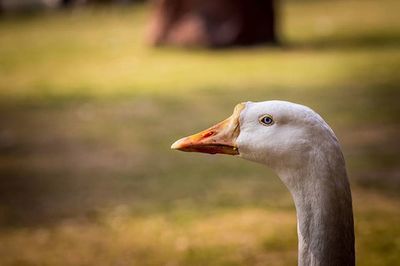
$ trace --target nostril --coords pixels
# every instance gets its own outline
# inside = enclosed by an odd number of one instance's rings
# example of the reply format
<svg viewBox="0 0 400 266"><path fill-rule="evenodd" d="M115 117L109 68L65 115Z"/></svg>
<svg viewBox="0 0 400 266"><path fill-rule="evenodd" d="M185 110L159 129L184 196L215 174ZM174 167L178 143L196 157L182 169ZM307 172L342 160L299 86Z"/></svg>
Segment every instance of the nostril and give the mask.
<svg viewBox="0 0 400 266"><path fill-rule="evenodd" d="M204 133L203 132L202 137L205 138L209 137L213 135L214 135L215 132L211 131L209 131Z"/></svg>

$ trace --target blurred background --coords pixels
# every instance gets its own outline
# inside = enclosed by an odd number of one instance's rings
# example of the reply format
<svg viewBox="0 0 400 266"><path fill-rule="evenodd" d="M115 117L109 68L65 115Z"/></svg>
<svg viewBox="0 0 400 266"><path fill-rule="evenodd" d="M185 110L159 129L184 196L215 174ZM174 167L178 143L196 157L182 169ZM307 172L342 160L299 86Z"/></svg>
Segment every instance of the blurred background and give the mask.
<svg viewBox="0 0 400 266"><path fill-rule="evenodd" d="M277 176L263 166L228 156L214 156L174 152L168 147L178 138L205 128L229 116L237 102L277 99L292 101L310 106L322 115L332 127L341 141L351 181L355 213L357 265L396 265L400 260L400 88L400 0L277 0L273 6L271 1L228 1L162 0L150 3L146 1L34 0L0 0L0 265L297 265L297 243L295 209L290 195Z"/></svg>

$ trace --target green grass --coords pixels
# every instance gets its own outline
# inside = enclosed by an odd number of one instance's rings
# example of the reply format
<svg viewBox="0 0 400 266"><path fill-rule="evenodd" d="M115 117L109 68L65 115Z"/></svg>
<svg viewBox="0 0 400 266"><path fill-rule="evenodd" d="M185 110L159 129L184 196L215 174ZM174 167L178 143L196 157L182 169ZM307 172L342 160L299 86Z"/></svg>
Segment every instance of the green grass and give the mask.
<svg viewBox="0 0 400 266"><path fill-rule="evenodd" d="M395 265L400 259L400 194L399 116L400 22L398 15L400 3L394 0L374 1L280 1L281 37L285 45L279 48L259 47L212 51L204 50L153 49L144 44L145 26L149 13L147 5L124 8L98 8L39 14L26 17L1 17L0 22L0 255L0 265L295 265L297 253L295 213L291 197L277 177L269 169L233 157L186 154L170 151L169 146L177 138L207 127L229 115L236 103L248 100L284 99L309 105L320 113L334 129L342 143L353 188L356 226L358 265Z"/></svg>

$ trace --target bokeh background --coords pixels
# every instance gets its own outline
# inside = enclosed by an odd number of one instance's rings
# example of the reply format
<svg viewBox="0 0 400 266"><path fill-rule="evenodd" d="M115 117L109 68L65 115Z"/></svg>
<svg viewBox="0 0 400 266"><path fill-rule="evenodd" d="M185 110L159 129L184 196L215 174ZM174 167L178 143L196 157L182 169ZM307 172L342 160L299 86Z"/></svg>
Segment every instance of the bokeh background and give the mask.
<svg viewBox="0 0 400 266"><path fill-rule="evenodd" d="M233 47L228 49L182 49L170 47L156 48L149 46L145 38L152 7L146 1L120 4L80 5L64 9L55 7L55 1L44 1L51 9L25 3L21 6L5 5L19 1L2 0L0 20L0 265L295 265L297 261L297 243L295 211L290 195L277 176L265 167L229 156L216 156L175 152L169 149L171 143L178 138L205 128L227 117L237 102L282 99L307 105L319 112L333 128L341 141L351 181L355 213L356 245L358 265L396 265L400 260L400 103L400 0L284 0L278 1L278 33L282 46Z"/></svg>

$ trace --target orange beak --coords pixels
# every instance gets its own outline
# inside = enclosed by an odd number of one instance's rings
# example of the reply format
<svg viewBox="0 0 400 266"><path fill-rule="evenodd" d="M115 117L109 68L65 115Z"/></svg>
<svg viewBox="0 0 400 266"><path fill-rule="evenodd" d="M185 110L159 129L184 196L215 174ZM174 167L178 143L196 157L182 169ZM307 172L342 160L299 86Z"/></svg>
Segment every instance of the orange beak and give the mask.
<svg viewBox="0 0 400 266"><path fill-rule="evenodd" d="M221 154L238 155L239 153L236 144L236 139L240 132L240 125L239 120L241 111L244 109L245 105L242 103L236 106L233 113L229 118L205 130L193 135L180 139L171 145L171 149L174 149L187 152L196 152L214 154Z"/></svg>

